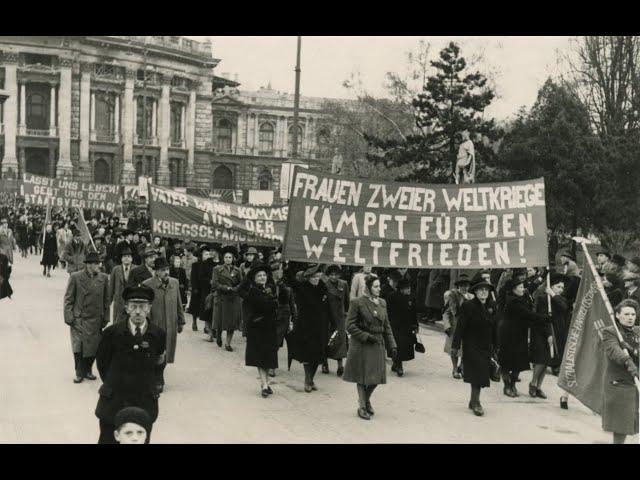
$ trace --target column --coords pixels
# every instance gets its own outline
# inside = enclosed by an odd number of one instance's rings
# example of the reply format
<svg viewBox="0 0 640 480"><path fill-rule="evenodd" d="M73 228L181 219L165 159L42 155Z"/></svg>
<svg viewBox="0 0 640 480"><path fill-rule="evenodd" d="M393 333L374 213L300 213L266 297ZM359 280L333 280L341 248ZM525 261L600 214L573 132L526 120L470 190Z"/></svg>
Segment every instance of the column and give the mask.
<svg viewBox="0 0 640 480"><path fill-rule="evenodd" d="M18 94L17 73L17 55L5 53L3 58L5 69L5 87L8 97L5 101L3 108L4 136L4 157L2 160L2 178L17 178L18 174L18 162L16 152L16 141L18 120L17 99Z"/></svg>
<svg viewBox="0 0 640 480"><path fill-rule="evenodd" d="M196 90L192 89L190 92L188 105L186 109L185 136L185 144L187 151L187 177L188 185L192 186L194 181L193 177L195 173L195 168L194 164L195 158L194 152L195 148L195 130L196 108Z"/></svg>
<svg viewBox="0 0 640 480"><path fill-rule="evenodd" d="M181 123L181 140L183 148L185 147L186 135L186 105L182 103L181 108L181 117L180 115Z"/></svg>
<svg viewBox="0 0 640 480"><path fill-rule="evenodd" d="M91 87L91 69L89 64L81 64L80 96L80 144L79 161L80 169L86 171L90 171L89 158L89 148L91 137L91 102L92 98Z"/></svg>
<svg viewBox="0 0 640 480"><path fill-rule="evenodd" d="M245 150L244 149L245 137L244 133L245 123L245 112L239 112L237 119L237 124L236 147L236 154L243 154Z"/></svg>
<svg viewBox="0 0 640 480"><path fill-rule="evenodd" d="M255 113L254 124L254 155L259 155L260 150L259 141L259 127L260 129L259 120L259 115Z"/></svg>
<svg viewBox="0 0 640 480"><path fill-rule="evenodd" d="M123 153L123 163L121 171L121 179L122 184L133 184L135 180L135 170L133 166L133 141L135 129L136 108L136 104L133 93L134 89L135 70L127 69L125 73L125 82L122 106L122 131Z"/></svg>
<svg viewBox="0 0 640 480"><path fill-rule="evenodd" d="M151 134L151 138L156 137L158 136L157 123L157 103L156 98L152 99L152 106L151 111L152 115ZM145 100L145 104L146 106L146 102Z"/></svg>
<svg viewBox="0 0 640 480"><path fill-rule="evenodd" d="M72 88L72 59L61 59L60 66L60 81L58 95L58 112L59 156L56 171L56 178L73 177L73 168L71 160L71 124L72 96L71 92Z"/></svg>
<svg viewBox="0 0 640 480"><path fill-rule="evenodd" d="M286 117L277 117L276 135L275 156L287 157L289 153L288 150L288 130L287 132L288 121Z"/></svg>
<svg viewBox="0 0 640 480"><path fill-rule="evenodd" d="M20 126L19 130L21 135L25 135L26 133L26 84L24 80L20 85Z"/></svg>
<svg viewBox="0 0 640 480"><path fill-rule="evenodd" d="M91 94L90 113L90 139L95 142L96 139L95 123L96 107L96 94L92 90Z"/></svg>
<svg viewBox="0 0 640 480"><path fill-rule="evenodd" d="M56 108L56 85L52 83L50 91L50 136L54 137L57 136L55 131L56 129L56 120L55 116Z"/></svg>
<svg viewBox="0 0 640 480"><path fill-rule="evenodd" d="M158 173L158 180L160 185L168 185L169 181L168 150L170 139L170 76L164 76L163 80L158 112L158 133L160 149L160 153Z"/></svg>
<svg viewBox="0 0 640 480"><path fill-rule="evenodd" d="M115 142L119 144L120 124L120 94L116 92L115 96L114 115L114 130Z"/></svg>
<svg viewBox="0 0 640 480"><path fill-rule="evenodd" d="M138 131L137 127L138 121L138 117L137 113L138 107L138 96L134 96L136 97L133 97L133 103L132 107L133 111L133 136L135 140L138 136ZM138 144L140 140L136 140L135 143Z"/></svg>

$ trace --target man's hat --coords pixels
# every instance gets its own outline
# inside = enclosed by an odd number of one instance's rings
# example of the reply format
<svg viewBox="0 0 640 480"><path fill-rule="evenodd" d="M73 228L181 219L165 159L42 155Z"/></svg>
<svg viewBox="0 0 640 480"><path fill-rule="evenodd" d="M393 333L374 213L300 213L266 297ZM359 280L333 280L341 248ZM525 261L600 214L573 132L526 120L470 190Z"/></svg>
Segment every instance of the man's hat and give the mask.
<svg viewBox="0 0 640 480"><path fill-rule="evenodd" d="M404 289L409 288L411 287L411 283L409 279L408 279L403 278L398 281L397 289L400 290Z"/></svg>
<svg viewBox="0 0 640 480"><path fill-rule="evenodd" d="M462 284L466 284L470 285L472 283L466 274L461 274L458 279L459 280L456 280L454 284L456 287L461 285Z"/></svg>
<svg viewBox="0 0 640 480"><path fill-rule="evenodd" d="M570 260L575 262L576 260L574 256L571 252L565 250L560 252L560 257L564 257L562 256L569 258Z"/></svg>
<svg viewBox="0 0 640 480"><path fill-rule="evenodd" d="M142 300L150 302L154 300L155 295L153 289L144 285L140 284L136 286L130 286L126 287L123 291L122 296L125 301L134 300Z"/></svg>
<svg viewBox="0 0 640 480"><path fill-rule="evenodd" d="M129 235L133 235L134 233L133 231L127 228L123 228L125 229L122 229L122 233L125 237Z"/></svg>
<svg viewBox="0 0 640 480"><path fill-rule="evenodd" d="M469 291L474 294L476 290L480 288L486 288L493 292L494 288L492 284L488 282L482 281L478 281L470 286Z"/></svg>
<svg viewBox="0 0 640 480"><path fill-rule="evenodd" d="M611 258L611 253L606 249L602 247L596 251L596 255L600 255L601 254L607 256L610 260Z"/></svg>
<svg viewBox="0 0 640 480"><path fill-rule="evenodd" d="M624 267L626 263L626 259L622 256L618 254L614 254L612 257L612 262L618 266L619 267Z"/></svg>
<svg viewBox="0 0 640 480"><path fill-rule="evenodd" d="M311 267L304 271L304 278L309 278L319 271L320 266L321 265L317 264L312 266Z"/></svg>
<svg viewBox="0 0 640 480"><path fill-rule="evenodd" d="M88 252L85 258L85 264L96 263L100 263L101 261L98 253L97 252L92 250Z"/></svg>
<svg viewBox="0 0 640 480"><path fill-rule="evenodd" d="M554 273L550 275L550 284L551 286L555 285L559 283L563 283L567 284L568 280L569 280L567 276L563 274L559 273Z"/></svg>
<svg viewBox="0 0 640 480"><path fill-rule="evenodd" d="M637 256L632 258L628 261L632 264L634 271L639 271L640 273L640 257Z"/></svg>
<svg viewBox="0 0 640 480"><path fill-rule="evenodd" d="M229 245L227 246L226 246L221 249L221 253L223 257L228 253L231 253L236 258L238 253L237 250L234 246L230 245Z"/></svg>
<svg viewBox="0 0 640 480"><path fill-rule="evenodd" d="M387 277L393 280L395 282L399 282L402 278L402 274L397 270L392 270Z"/></svg>
<svg viewBox="0 0 640 480"><path fill-rule="evenodd" d="M248 273L247 277L249 281L254 282L255 280L255 276L260 272L264 272L268 275L270 271L270 269L267 265L263 264L259 264L251 268Z"/></svg>
<svg viewBox="0 0 640 480"><path fill-rule="evenodd" d="M153 255L157 255L159 253L153 247L149 246L150 247L146 247L142 255L142 258L146 258Z"/></svg>
<svg viewBox="0 0 640 480"><path fill-rule="evenodd" d="M137 407L125 407L116 413L114 423L115 428L118 429L123 425L127 423L132 423L143 427L148 434L151 427L151 422L149 414L144 409Z"/></svg>
<svg viewBox="0 0 640 480"><path fill-rule="evenodd" d="M521 284L523 284L526 282L520 277L514 276L514 277L508 280L505 284L505 288L507 292L511 291L516 287Z"/></svg>
<svg viewBox="0 0 640 480"><path fill-rule="evenodd" d="M131 256L133 255L131 250L127 247L128 248L124 248L121 253L121 257L128 255Z"/></svg>
<svg viewBox="0 0 640 480"><path fill-rule="evenodd" d="M335 265L330 265L325 272L328 276L333 274L334 273L341 274L342 271L339 265L337 265L333 264Z"/></svg>
<svg viewBox="0 0 640 480"><path fill-rule="evenodd" d="M154 270L158 270L170 267L168 262L166 258L161 256L157 258L156 258L154 262Z"/></svg>
<svg viewBox="0 0 640 480"><path fill-rule="evenodd" d="M256 248L254 247L249 247L245 254L246 255L252 254L257 255L258 255L258 252Z"/></svg>
<svg viewBox="0 0 640 480"><path fill-rule="evenodd" d="M74 225L71 229L72 233L73 236L76 237L81 235L81 233L79 229Z"/></svg>

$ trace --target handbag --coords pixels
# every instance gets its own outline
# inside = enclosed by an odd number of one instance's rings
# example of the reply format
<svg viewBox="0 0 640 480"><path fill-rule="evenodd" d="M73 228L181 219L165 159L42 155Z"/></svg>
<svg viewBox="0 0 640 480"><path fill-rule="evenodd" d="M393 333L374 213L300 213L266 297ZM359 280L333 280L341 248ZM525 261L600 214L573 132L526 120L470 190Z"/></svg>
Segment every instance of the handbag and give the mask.
<svg viewBox="0 0 640 480"><path fill-rule="evenodd" d="M490 373L490 377L491 381L498 382L502 381L501 380L501 368L494 356L491 356L489 360Z"/></svg>
<svg viewBox="0 0 640 480"><path fill-rule="evenodd" d="M326 353L328 358L333 358L336 356L338 344L338 330L334 331L328 342L327 349Z"/></svg>
<svg viewBox="0 0 640 480"><path fill-rule="evenodd" d="M415 339L414 348L417 353L422 353L422 354L426 353L426 349L425 347L420 341L417 335L416 334Z"/></svg>

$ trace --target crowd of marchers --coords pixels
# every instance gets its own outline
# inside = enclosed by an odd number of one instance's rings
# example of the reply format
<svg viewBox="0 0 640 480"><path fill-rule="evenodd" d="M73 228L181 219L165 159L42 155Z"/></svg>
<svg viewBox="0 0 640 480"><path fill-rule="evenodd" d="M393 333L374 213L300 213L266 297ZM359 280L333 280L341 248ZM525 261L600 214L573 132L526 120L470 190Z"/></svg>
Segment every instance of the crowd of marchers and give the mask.
<svg viewBox="0 0 640 480"><path fill-rule="evenodd" d="M113 443L118 435L117 415L124 407L140 407L145 413L146 442L158 414L158 399L165 388L164 369L176 359L177 339L190 313L192 331L198 331L202 320L205 338L223 351L233 352L232 340L236 331L244 337L245 364L258 369L261 396L268 398L275 393L270 379L278 374L278 350L286 345L289 366L294 359L304 365L304 393L318 391L317 370L330 374L329 360L337 361L336 374L356 386L358 417L369 421L376 414L370 399L377 386L386 383L387 359L391 359L391 371L401 378L408 363L425 350L419 339L419 322L442 323L446 335L443 349L451 358L453 379L471 384L469 408L476 416L484 416L479 393L494 381L502 381L504 396L519 397L519 373L532 369L532 378L523 393L544 401L543 383L547 371L558 375L581 274L571 251L563 251L553 269L496 269L471 272L443 270L390 269L297 263L283 260L280 249L241 245L197 244L188 239L169 239L150 234L145 214L129 215L126 224L116 217L88 217L87 226L92 241L86 242L74 212L55 212L46 226L43 209L20 206L0 211L0 291L8 286L14 250L41 255L44 277L60 266L70 274L64 300L64 318L70 329L76 383L97 379L92 370L95 361L103 383L96 411L100 425L100 443ZM633 385L638 373L640 258L626 259L602 249L597 252L597 272L601 277L624 340L620 342L614 328L603 329L608 364L602 427L619 442L638 431L637 391ZM560 408L568 408L568 396L560 398ZM32 243L28 232L39 229Z"/></svg>

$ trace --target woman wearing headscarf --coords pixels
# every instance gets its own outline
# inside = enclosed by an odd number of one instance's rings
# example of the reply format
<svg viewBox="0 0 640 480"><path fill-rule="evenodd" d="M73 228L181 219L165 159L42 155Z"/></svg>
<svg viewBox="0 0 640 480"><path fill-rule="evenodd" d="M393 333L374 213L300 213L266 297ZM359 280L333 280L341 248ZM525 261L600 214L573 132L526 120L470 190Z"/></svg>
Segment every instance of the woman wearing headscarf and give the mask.
<svg viewBox="0 0 640 480"><path fill-rule="evenodd" d="M545 313L541 314L533 311L533 302L524 285L524 277L515 275L505 286L506 293L503 317L499 333L499 361L502 371L504 386L503 393L510 397L518 397L519 394L515 386L519 373L530 369L528 339L529 328L547 328L543 325L550 323L550 317Z"/></svg>
<svg viewBox="0 0 640 480"><path fill-rule="evenodd" d="M471 393L469 407L476 416L484 416L484 411L480 403L480 397L481 389L490 386L490 362L497 345L497 330L495 321L496 305L490 298L490 294L494 287L488 282L483 280L472 285L469 290L476 298L464 302L459 309L458 322L455 329L451 348L452 355L456 355L462 347L463 377L465 383L471 384Z"/></svg>
<svg viewBox="0 0 640 480"><path fill-rule="evenodd" d="M451 350L452 340L454 336L458 320L459 310L464 301L473 299L474 295L468 292L470 284L469 277L465 274L461 274L454 285L456 287L445 293L444 299L445 301L445 310L443 316L443 320L446 337L444 347L445 353L449 354L452 361L453 368L452 373L453 378L458 379L462 378L462 363L459 361L461 357L461 352L459 349L454 356Z"/></svg>
<svg viewBox="0 0 640 480"><path fill-rule="evenodd" d="M254 267L247 273L250 285L244 299L244 303L246 315L245 320L247 328L247 338L245 356L245 365L257 367L261 383L261 395L265 398L274 393L269 384L268 370L278 368L278 361L277 308L278 304L276 294L267 284L269 266L259 265Z"/></svg>
<svg viewBox="0 0 640 480"><path fill-rule="evenodd" d="M222 348L222 332L226 331L225 346L225 350L230 352L233 351L231 344L234 333L240 326L241 309L242 305L238 291L243 279L240 269L234 265L234 261L237 254L236 248L229 246L222 249L223 259L223 264L218 266L213 269L212 281L212 289L214 293L214 299L213 328L216 332L217 345Z"/></svg>
<svg viewBox="0 0 640 480"><path fill-rule="evenodd" d="M639 430L638 401L638 390L635 385L635 380L638 376L638 351L640 347L640 327L635 325L639 306L635 300L625 299L615 307L615 316L616 326L612 325L601 330L606 360L604 395L602 418L603 430L613 433L613 443L618 444L624 443L627 435L637 435Z"/></svg>
<svg viewBox="0 0 640 480"><path fill-rule="evenodd" d="M317 265L307 269L304 273L304 281L298 285L295 291L295 298L298 314L294 322L294 327L296 342L294 358L303 364L305 373L304 391L308 393L317 389L314 380L318 366L326 360L326 349L329 337L330 314L327 289L325 283L321 281L323 274Z"/></svg>
<svg viewBox="0 0 640 480"><path fill-rule="evenodd" d="M330 314L329 336L330 338L327 350L327 357L336 360L338 365L337 370L337 375L342 376L344 371L343 360L347 355L347 337L345 321L347 312L349 307L349 288L347 282L340 278L342 272L339 266L335 265L330 265L326 271L327 279L325 283L327 291ZM325 360L322 367L322 373L329 373L328 360Z"/></svg>
<svg viewBox="0 0 640 480"><path fill-rule="evenodd" d="M379 278L374 275L368 275L365 279L365 292L363 296L352 300L347 316L347 332L351 335L350 342L343 379L348 382L357 383L358 405L357 415L364 420L370 420L375 413L370 401L373 392L379 384L386 384L386 376L385 347L390 356L395 360L397 356L397 348L389 320L386 301L380 298L381 287Z"/></svg>

